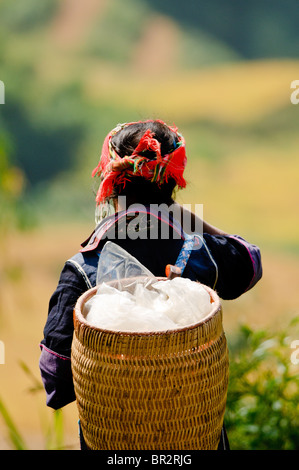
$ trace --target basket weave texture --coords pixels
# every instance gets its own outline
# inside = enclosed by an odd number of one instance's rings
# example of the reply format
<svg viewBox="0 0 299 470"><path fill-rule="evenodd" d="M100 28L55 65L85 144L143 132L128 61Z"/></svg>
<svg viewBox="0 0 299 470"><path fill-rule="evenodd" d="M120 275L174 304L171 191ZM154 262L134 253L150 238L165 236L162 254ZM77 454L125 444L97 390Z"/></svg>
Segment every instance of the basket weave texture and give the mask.
<svg viewBox="0 0 299 470"><path fill-rule="evenodd" d="M190 327L164 332L142 333L126 333L104 330L90 326L82 315L83 308L86 301L96 294L97 287L85 292L78 300L74 310L74 334L72 346L72 370L78 411L84 438L88 447L95 450L208 450L217 449L221 432L226 403L228 380L228 350L222 322L222 308L217 294L209 288L205 286L213 300L213 312L203 321Z"/></svg>

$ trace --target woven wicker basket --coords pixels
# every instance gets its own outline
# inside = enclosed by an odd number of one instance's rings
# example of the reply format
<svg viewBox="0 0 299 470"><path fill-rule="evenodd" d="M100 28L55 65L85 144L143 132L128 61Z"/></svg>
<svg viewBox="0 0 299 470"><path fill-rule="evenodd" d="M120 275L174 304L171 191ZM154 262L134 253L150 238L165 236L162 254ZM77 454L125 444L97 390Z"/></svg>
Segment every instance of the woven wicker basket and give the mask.
<svg viewBox="0 0 299 470"><path fill-rule="evenodd" d="M89 290L79 298L74 310L74 335L72 347L72 370L79 416L84 437L87 445L91 449L120 450L150 450L217 449L220 437L226 403L228 380L228 349L222 323L222 311L219 299L215 292L205 286L214 302L213 311L205 320L191 327L166 332L146 333L120 333L92 327L87 323L82 313L85 302L96 293L97 287ZM122 280L125 287L128 280Z"/></svg>

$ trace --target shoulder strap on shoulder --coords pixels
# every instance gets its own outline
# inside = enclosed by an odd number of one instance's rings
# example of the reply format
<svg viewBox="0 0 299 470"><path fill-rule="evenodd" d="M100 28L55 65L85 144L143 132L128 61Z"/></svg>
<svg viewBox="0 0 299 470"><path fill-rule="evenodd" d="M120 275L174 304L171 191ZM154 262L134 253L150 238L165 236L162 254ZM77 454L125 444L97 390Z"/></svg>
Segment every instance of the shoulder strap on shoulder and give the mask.
<svg viewBox="0 0 299 470"><path fill-rule="evenodd" d="M175 266L179 267L181 270L182 274L184 270L189 258L194 245L195 239L195 237L187 234L185 234L185 239L183 245L176 261Z"/></svg>

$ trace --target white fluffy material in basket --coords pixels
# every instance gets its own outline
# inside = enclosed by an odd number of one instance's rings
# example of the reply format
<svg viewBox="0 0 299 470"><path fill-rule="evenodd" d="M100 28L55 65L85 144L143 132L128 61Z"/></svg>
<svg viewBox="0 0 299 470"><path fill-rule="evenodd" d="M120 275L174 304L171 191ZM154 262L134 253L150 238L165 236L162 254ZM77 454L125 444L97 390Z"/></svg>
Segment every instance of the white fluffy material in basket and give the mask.
<svg viewBox="0 0 299 470"><path fill-rule="evenodd" d="M150 286L137 282L133 294L123 290L119 290L105 283L100 285L97 292L85 305L83 314L90 325L107 330L129 332L153 332L177 329L195 324L204 319L212 310L210 295L202 285L185 278L178 277L171 280L150 282Z"/></svg>

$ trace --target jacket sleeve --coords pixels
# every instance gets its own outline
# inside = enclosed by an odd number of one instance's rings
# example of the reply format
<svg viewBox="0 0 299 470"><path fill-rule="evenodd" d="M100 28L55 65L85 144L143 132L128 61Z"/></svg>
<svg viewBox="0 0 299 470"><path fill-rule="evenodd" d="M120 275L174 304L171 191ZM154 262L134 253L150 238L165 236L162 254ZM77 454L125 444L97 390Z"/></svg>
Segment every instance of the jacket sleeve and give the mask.
<svg viewBox="0 0 299 470"><path fill-rule="evenodd" d="M208 283L218 294L223 299L228 300L235 299L253 287L262 278L262 266L260 250L256 245L251 244L238 235L231 235L223 236L204 233L204 243L215 268L215 278ZM186 268L187 274L192 273L192 278L204 283L205 279L201 279L202 273L202 257L201 250L193 250Z"/></svg>
<svg viewBox="0 0 299 470"><path fill-rule="evenodd" d="M82 293L86 291L87 287L83 277L72 264L67 262L64 267L61 273L58 285L50 300L49 305L48 315L44 330L44 337L40 344L41 352L39 363L40 370L43 383L46 393L46 402L49 407L56 409L60 408L75 400L71 368L71 347L73 335L73 310L77 300Z"/></svg>

